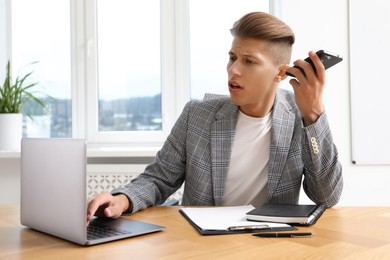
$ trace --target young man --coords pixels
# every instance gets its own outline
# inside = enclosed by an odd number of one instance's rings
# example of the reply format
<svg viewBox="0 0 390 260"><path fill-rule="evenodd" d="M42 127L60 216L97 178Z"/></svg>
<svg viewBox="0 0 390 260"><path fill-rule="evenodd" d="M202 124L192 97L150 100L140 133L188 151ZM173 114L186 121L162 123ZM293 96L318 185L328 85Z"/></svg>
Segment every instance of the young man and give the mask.
<svg viewBox="0 0 390 260"><path fill-rule="evenodd" d="M238 205L251 204L258 206L266 202L286 203L297 204L302 180L304 191L314 203L325 203L329 208L337 203L341 195L343 184L341 167L322 103L322 95L325 84L325 70L317 55L313 52L308 53L315 65L317 72L313 71L310 64L300 59L293 63L304 70L304 75L300 69L288 66L295 37L292 30L280 20L266 13L257 12L246 15L236 22L231 30L233 37L227 68L230 97L217 97L202 101L190 101L185 107L162 148L157 154L154 162L147 166L144 172L124 187L109 193L98 194L90 198L87 221L94 215L104 215L108 217L118 217L124 213L132 213L163 202L186 181L181 205L204 206ZM297 77L289 80L295 93L278 88L279 83L287 77L286 70Z"/></svg>

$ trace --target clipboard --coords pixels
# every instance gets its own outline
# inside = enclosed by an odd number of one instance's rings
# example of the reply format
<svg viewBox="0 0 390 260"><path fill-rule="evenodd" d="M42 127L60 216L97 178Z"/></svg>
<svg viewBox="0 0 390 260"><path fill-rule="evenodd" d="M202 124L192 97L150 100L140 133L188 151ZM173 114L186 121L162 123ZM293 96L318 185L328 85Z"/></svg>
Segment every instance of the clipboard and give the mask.
<svg viewBox="0 0 390 260"><path fill-rule="evenodd" d="M195 223L181 208L179 211L184 218L192 225L199 234L204 235L218 235L235 234L256 233L263 232L284 231L290 231L297 230L297 228L287 225L286 225L279 227L267 227L255 228L238 230L218 229L206 229L202 228ZM253 225L260 225L256 222L253 222Z"/></svg>

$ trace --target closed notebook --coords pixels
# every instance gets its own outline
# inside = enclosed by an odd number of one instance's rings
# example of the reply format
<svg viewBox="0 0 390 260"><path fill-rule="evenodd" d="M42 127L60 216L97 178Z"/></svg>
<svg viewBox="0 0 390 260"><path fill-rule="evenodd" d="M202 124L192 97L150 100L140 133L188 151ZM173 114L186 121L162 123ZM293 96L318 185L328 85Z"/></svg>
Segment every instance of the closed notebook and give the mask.
<svg viewBox="0 0 390 260"><path fill-rule="evenodd" d="M266 203L261 206L250 211L246 214L247 220L256 221L260 221L282 223L286 223L292 225L311 225L315 223L319 219L326 208L325 204L313 205L281 204Z"/></svg>

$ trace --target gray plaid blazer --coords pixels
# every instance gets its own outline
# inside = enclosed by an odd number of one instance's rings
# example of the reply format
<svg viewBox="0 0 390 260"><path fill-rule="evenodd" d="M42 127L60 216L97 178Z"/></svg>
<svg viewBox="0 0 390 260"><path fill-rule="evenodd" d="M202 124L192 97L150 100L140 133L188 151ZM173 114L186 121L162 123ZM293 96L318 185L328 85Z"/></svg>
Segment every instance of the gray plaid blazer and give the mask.
<svg viewBox="0 0 390 260"><path fill-rule="evenodd" d="M114 190L112 194L123 193L133 202L132 213L159 203L163 202L185 182L182 205L201 206L221 206L224 190L224 185L227 173L238 114L238 107L231 102L229 97L218 97L202 101L191 101L187 103L161 150L157 154L153 163L147 166L144 172L124 187ZM308 197L316 203L325 203L329 208L339 201L343 186L342 171L325 112L314 124L307 127L303 126L301 115L296 105L293 92L278 88L272 114L272 122L268 182L268 201L278 203L298 203L301 184Z"/></svg>

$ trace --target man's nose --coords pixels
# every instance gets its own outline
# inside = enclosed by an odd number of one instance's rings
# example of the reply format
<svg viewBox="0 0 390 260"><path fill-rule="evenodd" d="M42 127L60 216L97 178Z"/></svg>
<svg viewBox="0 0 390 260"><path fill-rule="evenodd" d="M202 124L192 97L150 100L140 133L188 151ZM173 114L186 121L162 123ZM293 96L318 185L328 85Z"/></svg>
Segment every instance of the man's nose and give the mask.
<svg viewBox="0 0 390 260"><path fill-rule="evenodd" d="M236 60L235 62L231 63L229 67L228 66L228 71L229 75L241 75L241 71L239 63Z"/></svg>

